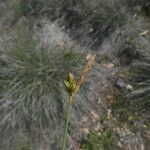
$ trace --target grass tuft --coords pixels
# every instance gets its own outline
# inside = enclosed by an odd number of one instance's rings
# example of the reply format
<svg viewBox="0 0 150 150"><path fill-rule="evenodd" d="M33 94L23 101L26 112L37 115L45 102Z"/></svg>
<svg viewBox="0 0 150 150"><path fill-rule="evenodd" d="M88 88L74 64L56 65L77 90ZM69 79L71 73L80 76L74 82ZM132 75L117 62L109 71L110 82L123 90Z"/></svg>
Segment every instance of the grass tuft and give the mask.
<svg viewBox="0 0 150 150"><path fill-rule="evenodd" d="M58 125L64 119L63 115L65 103L63 100L62 93L64 93L63 86L62 82L68 73L68 69L73 72L79 69L83 59L83 55L68 49L56 50L55 51L46 49L39 47L37 42L33 40L31 36L26 33L20 33L18 38L14 39L13 44L10 49L4 51L0 57L0 114L1 112L0 121L0 128L2 135L8 134L8 130L11 134L19 129L32 135L32 137L38 136L40 137L42 136L41 131L43 129L50 128L48 129L54 128L56 124Z"/></svg>

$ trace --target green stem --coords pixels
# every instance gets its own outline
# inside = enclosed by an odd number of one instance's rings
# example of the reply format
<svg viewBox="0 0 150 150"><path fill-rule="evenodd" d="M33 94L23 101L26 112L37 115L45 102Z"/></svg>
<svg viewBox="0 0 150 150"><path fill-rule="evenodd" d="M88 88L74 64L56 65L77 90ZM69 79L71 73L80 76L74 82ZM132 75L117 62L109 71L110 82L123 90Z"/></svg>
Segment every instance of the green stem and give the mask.
<svg viewBox="0 0 150 150"><path fill-rule="evenodd" d="M71 108L72 100L73 96L69 96L69 99L67 111L67 118L64 132L63 144L62 145L62 150L66 150L66 146L67 138L68 128L70 120L71 114Z"/></svg>

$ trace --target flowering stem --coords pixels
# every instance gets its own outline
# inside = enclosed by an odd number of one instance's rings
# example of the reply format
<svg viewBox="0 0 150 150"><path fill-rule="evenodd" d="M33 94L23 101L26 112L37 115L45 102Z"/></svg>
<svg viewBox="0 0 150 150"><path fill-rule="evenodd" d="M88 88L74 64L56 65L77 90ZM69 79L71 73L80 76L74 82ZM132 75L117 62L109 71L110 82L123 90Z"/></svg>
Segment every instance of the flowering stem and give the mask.
<svg viewBox="0 0 150 150"><path fill-rule="evenodd" d="M70 120L71 112L72 102L73 98L78 91L86 76L92 67L93 64L96 56L95 54L91 55L93 54L88 54L86 58L87 60L86 64L82 72L78 81L76 82L73 75L70 72L68 75L67 79L65 80L64 81L65 86L67 91L69 95L68 102L67 114L67 118L65 127L63 141L62 146L62 150L66 150L67 136L68 132L68 128Z"/></svg>
<svg viewBox="0 0 150 150"><path fill-rule="evenodd" d="M69 96L69 97L68 101L69 99L68 103L67 114L67 118L65 128L63 141L62 148L62 150L66 150L66 146L67 138L68 128L71 116L71 107L73 96Z"/></svg>

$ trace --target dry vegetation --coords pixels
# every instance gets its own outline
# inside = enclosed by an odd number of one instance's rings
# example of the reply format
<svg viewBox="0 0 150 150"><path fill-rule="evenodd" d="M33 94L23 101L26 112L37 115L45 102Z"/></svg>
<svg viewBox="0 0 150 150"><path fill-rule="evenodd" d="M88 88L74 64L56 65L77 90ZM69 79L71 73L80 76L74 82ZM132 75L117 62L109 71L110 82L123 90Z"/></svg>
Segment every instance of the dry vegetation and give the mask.
<svg viewBox="0 0 150 150"><path fill-rule="evenodd" d="M77 96L73 108L72 122L69 127L68 134L68 150L75 150L80 148L90 150L114 150L118 149L133 150L142 150L142 147L148 148L149 144L150 98L150 35L150 2L147 0L97 0L90 1L86 0L14 0L11 1L7 0L0 3L0 96L0 149L5 150L60 150L61 143L65 121L67 102L65 88L63 82L69 71L78 76L85 62L85 57L87 53L94 51L97 56L95 64L85 83L81 86L81 90ZM63 41L51 40L51 34L48 36L49 29L53 23L61 30L53 32L61 32L69 38L70 44ZM42 42L41 37L37 37L38 32L44 32L43 38L49 44L45 45ZM48 25L46 32L42 31L48 21ZM55 48L50 43L57 41ZM46 20L44 23L40 20Z"/></svg>

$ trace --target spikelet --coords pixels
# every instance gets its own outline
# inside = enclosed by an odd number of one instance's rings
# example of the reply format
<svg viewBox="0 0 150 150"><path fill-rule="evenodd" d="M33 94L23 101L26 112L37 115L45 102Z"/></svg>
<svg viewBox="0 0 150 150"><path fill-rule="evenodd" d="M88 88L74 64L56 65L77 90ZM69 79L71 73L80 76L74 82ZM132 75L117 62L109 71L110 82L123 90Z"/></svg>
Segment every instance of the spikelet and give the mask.
<svg viewBox="0 0 150 150"><path fill-rule="evenodd" d="M82 72L81 73L78 81L75 81L74 76L72 73L69 73L66 79L65 81L64 79L64 82L66 89L70 96L74 96L79 89L85 78L89 72L93 65L95 60L96 56L95 54L88 54L86 57L86 64Z"/></svg>
<svg viewBox="0 0 150 150"><path fill-rule="evenodd" d="M89 53L88 55L87 53L86 60L86 64L82 72L81 72L79 80L77 82L77 86L76 93L78 91L85 78L91 69L94 63L96 56L96 54L93 54Z"/></svg>

